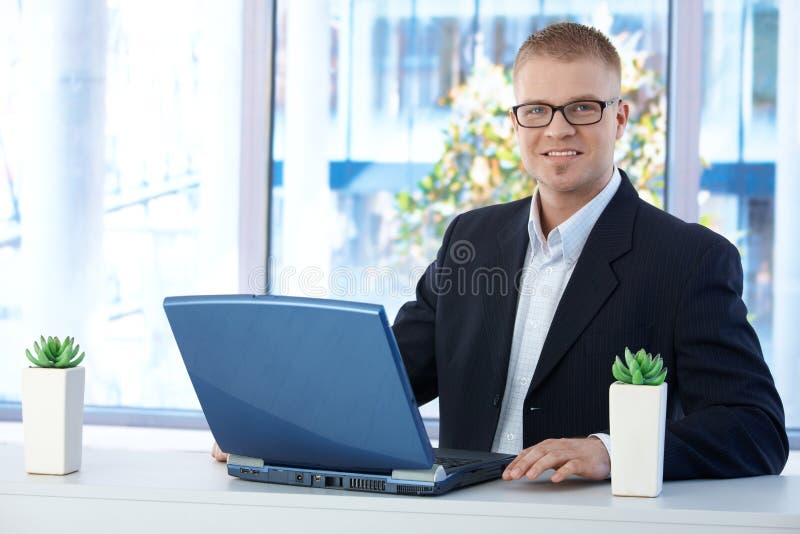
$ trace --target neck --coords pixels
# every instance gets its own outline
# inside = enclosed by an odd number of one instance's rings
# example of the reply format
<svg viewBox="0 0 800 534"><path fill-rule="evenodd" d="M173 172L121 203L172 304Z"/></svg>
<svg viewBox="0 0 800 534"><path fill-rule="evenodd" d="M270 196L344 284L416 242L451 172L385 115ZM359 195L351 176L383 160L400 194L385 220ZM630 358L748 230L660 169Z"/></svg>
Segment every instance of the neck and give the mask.
<svg viewBox="0 0 800 534"><path fill-rule="evenodd" d="M584 191L572 191L568 193L553 191L543 188L538 189L538 204L541 228L546 238L552 230L568 219L599 194L607 185L610 181L614 171L613 166L606 179L596 183L595 187L588 188Z"/></svg>

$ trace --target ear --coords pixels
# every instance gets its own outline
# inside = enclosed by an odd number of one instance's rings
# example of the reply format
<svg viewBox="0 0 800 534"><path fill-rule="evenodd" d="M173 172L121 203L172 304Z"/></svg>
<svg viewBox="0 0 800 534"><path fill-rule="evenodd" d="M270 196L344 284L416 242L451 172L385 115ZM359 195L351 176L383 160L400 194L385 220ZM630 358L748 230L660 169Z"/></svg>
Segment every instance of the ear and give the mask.
<svg viewBox="0 0 800 534"><path fill-rule="evenodd" d="M516 120L513 110L509 109L509 116L513 126L515 133L518 133L519 127L519 126Z"/></svg>
<svg viewBox="0 0 800 534"><path fill-rule="evenodd" d="M617 105L617 112L615 117L616 123L616 139L619 140L623 135L628 122L629 115L630 109L629 104L625 100L621 100Z"/></svg>

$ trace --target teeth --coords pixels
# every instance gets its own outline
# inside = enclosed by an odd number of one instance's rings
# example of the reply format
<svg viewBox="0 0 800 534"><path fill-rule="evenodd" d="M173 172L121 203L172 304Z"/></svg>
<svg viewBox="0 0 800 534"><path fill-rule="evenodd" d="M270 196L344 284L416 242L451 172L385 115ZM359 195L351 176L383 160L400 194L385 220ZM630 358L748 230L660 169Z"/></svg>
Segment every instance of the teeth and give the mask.
<svg viewBox="0 0 800 534"><path fill-rule="evenodd" d="M566 151L560 152L552 151L547 153L547 155L552 156L570 156L577 155L577 151Z"/></svg>

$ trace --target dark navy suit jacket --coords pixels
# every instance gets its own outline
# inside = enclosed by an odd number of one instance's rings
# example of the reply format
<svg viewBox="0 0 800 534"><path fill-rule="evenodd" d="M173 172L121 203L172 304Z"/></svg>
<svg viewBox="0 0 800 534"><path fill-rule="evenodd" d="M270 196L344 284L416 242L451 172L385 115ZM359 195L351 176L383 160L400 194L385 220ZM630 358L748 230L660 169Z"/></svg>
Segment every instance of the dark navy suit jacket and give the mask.
<svg viewBox="0 0 800 534"><path fill-rule="evenodd" d="M614 380L610 369L615 355L622 355L625 347L661 354L668 369L668 400L664 471L665 479L729 477L780 473L787 459L788 447L783 408L741 298L743 274L738 250L724 238L696 224L688 224L640 200L624 172L621 185L592 230L556 310L522 409L525 448L547 438L584 437L596 432L608 432L608 387ZM446 231L440 251L418 283L416 300L402 306L393 327L418 404L440 397L440 447L490 450L497 426L507 377L521 272L529 240L527 229L531 199L473 210L455 218Z"/></svg>

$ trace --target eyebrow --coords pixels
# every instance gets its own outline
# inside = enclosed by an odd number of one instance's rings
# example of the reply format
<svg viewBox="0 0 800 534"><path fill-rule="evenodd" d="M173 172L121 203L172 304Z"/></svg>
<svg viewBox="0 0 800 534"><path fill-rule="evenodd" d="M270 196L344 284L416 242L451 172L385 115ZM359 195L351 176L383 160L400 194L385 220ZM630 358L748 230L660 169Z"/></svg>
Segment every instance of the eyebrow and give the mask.
<svg viewBox="0 0 800 534"><path fill-rule="evenodd" d="M565 103L569 103L577 101L588 100L597 100L602 101L605 99L600 98L595 95L587 94L575 96L565 101ZM539 100L532 100L523 102L519 105L537 104L541 104L554 105L549 101L545 99L541 99Z"/></svg>

